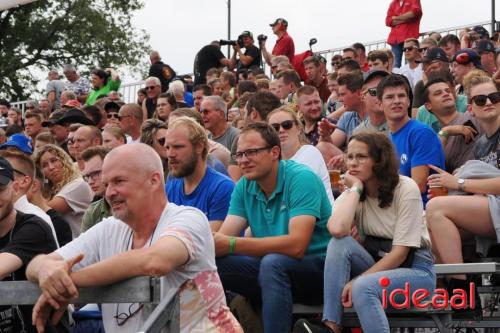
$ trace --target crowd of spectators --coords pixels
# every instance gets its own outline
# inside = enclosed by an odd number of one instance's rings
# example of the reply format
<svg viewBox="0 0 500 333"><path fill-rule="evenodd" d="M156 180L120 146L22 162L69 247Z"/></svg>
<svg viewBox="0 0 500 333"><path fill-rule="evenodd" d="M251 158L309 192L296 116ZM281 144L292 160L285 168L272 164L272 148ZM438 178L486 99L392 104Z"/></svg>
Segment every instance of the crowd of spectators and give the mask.
<svg viewBox="0 0 500 333"><path fill-rule="evenodd" d="M342 308L354 306L364 332L390 332L380 299L379 277L391 278L390 291L411 281L411 288L435 289L434 263L463 263L462 244L473 239L480 252L500 238L500 37L479 26L461 30L459 34L420 36L419 27L422 11L419 1L394 1L388 9L386 23L391 29L387 42L393 48L367 51L363 43L356 43L331 58L331 68L322 56L312 54L297 62L293 38L287 32L289 21L278 17L270 26L277 39L274 48L268 52L265 35L255 40L252 32L244 30L233 44L232 57L223 56L219 40L202 47L194 59L194 77L179 74L154 51L150 54L151 67L135 102L126 103L121 99L119 74L113 69L92 69L89 80L79 74L76 63L62 67L63 80L55 69L50 72L44 98L27 102L24 115L6 100L0 100L0 112L5 124L0 130L0 279L7 280L30 280L39 284L43 292L35 306L0 306L0 332L68 331L67 305L80 287L98 286L141 275L161 275L163 297L170 287L181 291L181 331L243 332L342 332ZM116 332L136 332L152 309L146 304L102 304L102 321L94 320L86 330ZM304 319L293 322L293 303L324 304L323 319L317 325ZM469 289L466 275L451 275L445 283L451 293L455 288ZM259 314L257 322L245 319L250 312ZM260 68L263 63L270 65L270 77ZM481 301L470 311L481 314Z"/></svg>

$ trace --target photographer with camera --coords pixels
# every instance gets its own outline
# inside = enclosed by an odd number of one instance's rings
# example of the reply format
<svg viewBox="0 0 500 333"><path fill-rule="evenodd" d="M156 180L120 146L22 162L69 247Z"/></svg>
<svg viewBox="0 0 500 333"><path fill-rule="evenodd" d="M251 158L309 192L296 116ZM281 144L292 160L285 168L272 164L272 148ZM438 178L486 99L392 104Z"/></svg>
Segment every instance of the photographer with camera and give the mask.
<svg viewBox="0 0 500 333"><path fill-rule="evenodd" d="M259 46L266 62L271 67L271 60L272 56L284 55L288 57L291 64L295 54L295 49L293 40L287 32L288 23L284 18L279 18L275 20L275 22L270 24L273 32L278 38L274 47L271 54L267 50L265 44L268 36L262 35L258 35Z"/></svg>
<svg viewBox="0 0 500 333"><path fill-rule="evenodd" d="M228 41L220 40L222 41L214 41L209 44L204 46L195 56L194 67L193 74L194 72L194 85L206 84L206 74L209 69L214 68L227 67L231 69L235 66L236 62L231 59L226 58L220 49L221 45L228 45Z"/></svg>
<svg viewBox="0 0 500 333"><path fill-rule="evenodd" d="M261 63L261 51L254 44L253 34L249 31L243 31L238 38L237 42L230 41L233 47L234 51L231 61L236 62L238 71L243 68L248 69L253 66L260 67ZM239 57L239 61L236 60L236 55L240 56ZM240 49L245 48L244 54Z"/></svg>

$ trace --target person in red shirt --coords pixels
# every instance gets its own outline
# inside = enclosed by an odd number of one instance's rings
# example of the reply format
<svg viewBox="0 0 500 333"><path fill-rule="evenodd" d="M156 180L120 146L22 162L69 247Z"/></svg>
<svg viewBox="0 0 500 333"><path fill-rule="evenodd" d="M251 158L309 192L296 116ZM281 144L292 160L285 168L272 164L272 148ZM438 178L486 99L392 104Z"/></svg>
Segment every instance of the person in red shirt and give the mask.
<svg viewBox="0 0 500 333"><path fill-rule="evenodd" d="M314 87L318 90L322 103L326 103L330 95L330 92L327 86L327 81L326 77L322 75L321 64L320 60L318 56L311 56L306 58L303 62L307 78L306 84L310 85Z"/></svg>
<svg viewBox="0 0 500 333"><path fill-rule="evenodd" d="M387 40L387 43L391 45L392 51L394 55L394 67L400 68L402 58L404 41L408 38L419 38L419 28L422 15L422 10L420 0L393 0L388 9L385 24L392 29L391 30Z"/></svg>
<svg viewBox="0 0 500 333"><path fill-rule="evenodd" d="M294 43L292 38L287 32L288 23L284 18L279 18L274 21L276 22L269 24L272 28L274 34L276 34L278 38L274 47L271 54L267 50L265 46L265 40L259 42L262 53L267 64L271 67L271 60L272 56L283 55L287 56L291 64L295 54L295 50Z"/></svg>

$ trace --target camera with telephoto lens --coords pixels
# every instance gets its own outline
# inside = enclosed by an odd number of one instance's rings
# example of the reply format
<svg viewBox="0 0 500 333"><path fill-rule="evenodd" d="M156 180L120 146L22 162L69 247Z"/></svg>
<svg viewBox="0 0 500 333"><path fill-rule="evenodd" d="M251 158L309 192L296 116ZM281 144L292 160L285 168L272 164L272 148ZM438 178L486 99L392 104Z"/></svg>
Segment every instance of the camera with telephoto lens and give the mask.
<svg viewBox="0 0 500 333"><path fill-rule="evenodd" d="M266 35L262 34L259 34L257 38L259 42L261 42L266 41L268 37Z"/></svg>
<svg viewBox="0 0 500 333"><path fill-rule="evenodd" d="M244 48L244 44L242 38L238 38L237 40L225 40L223 39L219 40L220 45L222 46L229 45L234 46L239 45L240 48Z"/></svg>

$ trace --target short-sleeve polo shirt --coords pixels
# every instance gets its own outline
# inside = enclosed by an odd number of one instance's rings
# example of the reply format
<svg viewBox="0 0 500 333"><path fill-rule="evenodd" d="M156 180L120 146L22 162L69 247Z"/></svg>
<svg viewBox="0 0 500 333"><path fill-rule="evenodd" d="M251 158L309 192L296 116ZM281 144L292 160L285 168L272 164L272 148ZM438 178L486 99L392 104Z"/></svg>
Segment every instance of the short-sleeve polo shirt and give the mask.
<svg viewBox="0 0 500 333"><path fill-rule="evenodd" d="M255 180L248 180L244 177L238 182L232 195L228 215L235 215L245 218L251 229L253 237L260 238L287 235L290 219L297 216L304 215L314 216L316 221L312 237L307 249L306 254L325 256L328 243L331 237L326 227L328 219L331 214L331 205L322 182L318 176L308 167L290 160L279 162L276 188L268 198L262 191Z"/></svg>

